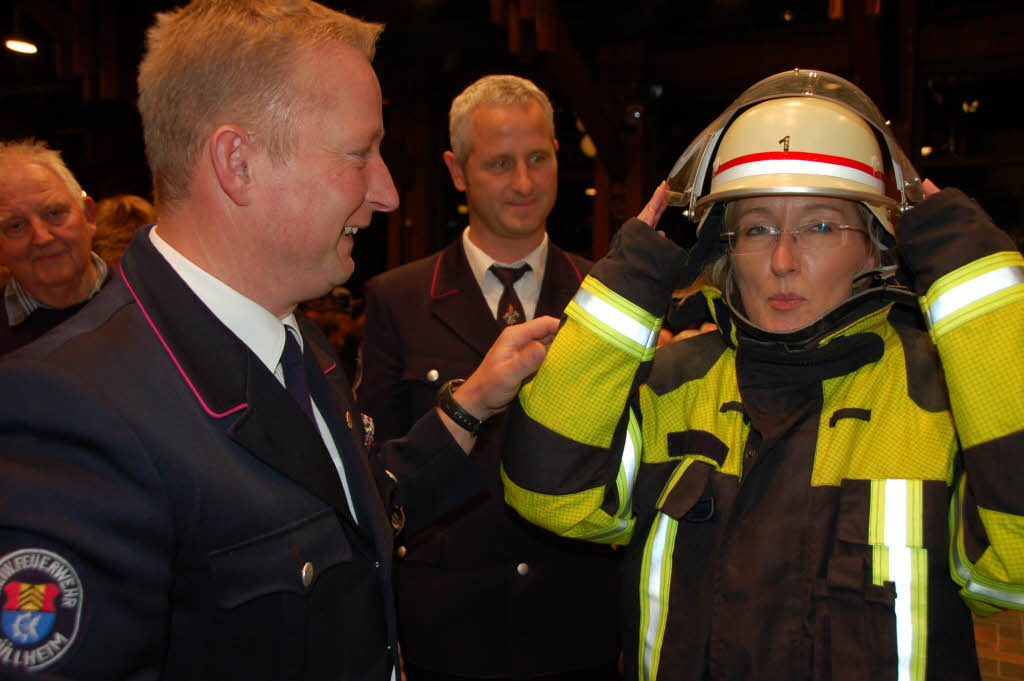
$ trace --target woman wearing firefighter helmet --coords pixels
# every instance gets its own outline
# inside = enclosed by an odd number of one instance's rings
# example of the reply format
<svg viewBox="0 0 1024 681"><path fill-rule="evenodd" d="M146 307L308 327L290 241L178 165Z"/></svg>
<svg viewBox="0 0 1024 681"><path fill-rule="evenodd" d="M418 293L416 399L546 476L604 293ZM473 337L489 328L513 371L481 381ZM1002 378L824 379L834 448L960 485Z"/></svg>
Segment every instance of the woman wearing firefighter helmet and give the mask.
<svg viewBox="0 0 1024 681"><path fill-rule="evenodd" d="M922 184L872 102L854 85L829 73L796 70L772 76L749 89L690 145L640 216L622 227L610 251L585 280L541 369L514 406L504 461L506 499L525 517L565 536L628 545L622 615L628 679L884 679L978 678L968 605L982 614L1024 605L1024 506L1019 494L1024 468L1016 459L1024 440L1024 361L1016 350L1024 345L1024 257L963 193ZM673 289L704 274L711 284L674 314L691 323L712 321L718 329L653 351L661 319ZM699 222L697 242L689 256L650 229L671 203Z"/></svg>

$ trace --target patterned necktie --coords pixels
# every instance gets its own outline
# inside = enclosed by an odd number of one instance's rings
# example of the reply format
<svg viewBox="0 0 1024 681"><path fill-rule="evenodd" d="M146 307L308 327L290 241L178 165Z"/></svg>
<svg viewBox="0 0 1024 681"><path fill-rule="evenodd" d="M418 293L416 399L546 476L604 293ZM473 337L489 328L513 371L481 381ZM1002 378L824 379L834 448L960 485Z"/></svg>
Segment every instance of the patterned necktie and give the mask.
<svg viewBox="0 0 1024 681"><path fill-rule="evenodd" d="M286 388L311 421L315 423L312 408L312 404L304 366L302 350L291 332L285 327L286 340L281 357L281 364Z"/></svg>
<svg viewBox="0 0 1024 681"><path fill-rule="evenodd" d="M490 269L502 283L504 287L498 306L497 320L503 327L525 322L525 315L522 304L512 285L531 268L527 263L515 268L492 265Z"/></svg>

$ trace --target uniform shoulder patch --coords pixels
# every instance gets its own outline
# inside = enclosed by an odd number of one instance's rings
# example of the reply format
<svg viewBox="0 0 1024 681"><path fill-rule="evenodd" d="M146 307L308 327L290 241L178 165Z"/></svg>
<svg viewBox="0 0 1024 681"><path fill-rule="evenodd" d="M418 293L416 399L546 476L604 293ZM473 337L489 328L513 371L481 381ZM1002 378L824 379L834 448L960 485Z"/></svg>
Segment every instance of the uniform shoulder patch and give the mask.
<svg viewBox="0 0 1024 681"><path fill-rule="evenodd" d="M25 548L0 556L0 663L31 671L39 671L53 666L68 652L78 635L84 597L81 580L70 561L58 554L41 548Z"/></svg>

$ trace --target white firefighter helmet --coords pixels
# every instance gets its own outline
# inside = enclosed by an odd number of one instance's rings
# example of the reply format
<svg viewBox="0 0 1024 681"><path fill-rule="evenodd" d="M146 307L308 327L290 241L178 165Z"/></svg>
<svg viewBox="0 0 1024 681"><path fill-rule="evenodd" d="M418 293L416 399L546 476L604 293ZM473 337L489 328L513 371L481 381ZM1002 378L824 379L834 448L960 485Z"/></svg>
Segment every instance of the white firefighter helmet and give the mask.
<svg viewBox="0 0 1024 681"><path fill-rule="evenodd" d="M765 195L820 195L863 202L878 218L884 228L892 235L892 213L905 210L924 197L920 178L900 148L879 111L861 90L844 79L825 72L796 69L769 77L750 88L693 141L674 166L668 179L670 204L685 207L689 218L702 221L716 203L747 197Z"/></svg>

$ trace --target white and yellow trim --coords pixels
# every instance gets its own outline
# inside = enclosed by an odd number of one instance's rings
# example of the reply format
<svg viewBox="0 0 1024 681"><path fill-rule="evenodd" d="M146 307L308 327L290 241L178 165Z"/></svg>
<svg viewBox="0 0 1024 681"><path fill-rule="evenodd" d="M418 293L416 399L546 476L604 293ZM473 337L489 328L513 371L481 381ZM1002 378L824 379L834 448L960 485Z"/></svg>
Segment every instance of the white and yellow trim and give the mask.
<svg viewBox="0 0 1024 681"><path fill-rule="evenodd" d="M921 308L931 330L933 338L937 338L970 320L1016 301L1024 300L1024 258L1019 252L1001 252L987 256L962 267L938 279L920 299Z"/></svg>
<svg viewBox="0 0 1024 681"><path fill-rule="evenodd" d="M679 522L669 516L658 513L644 548L640 582L640 618L638 654L639 658L640 681L653 681L657 678L668 613L674 546Z"/></svg>
<svg viewBox="0 0 1024 681"><path fill-rule="evenodd" d="M661 318L652 315L607 287L598 280L588 276L566 309L566 315L583 325L615 346L643 361L649 360L654 354L661 325Z"/></svg>
<svg viewBox="0 0 1024 681"><path fill-rule="evenodd" d="M927 550L923 546L923 482L919 480L887 479L871 481L868 542L873 546L873 584L880 585L890 581L894 584L896 595L894 606L896 626L899 681L923 681L926 676L928 584Z"/></svg>
<svg viewBox="0 0 1024 681"><path fill-rule="evenodd" d="M576 538L599 542L614 540L619 537L629 537L635 520L632 513L632 496L639 464L642 438L639 424L633 411L629 410L628 424L624 440L616 482L619 505L608 526L586 533L580 534Z"/></svg>

